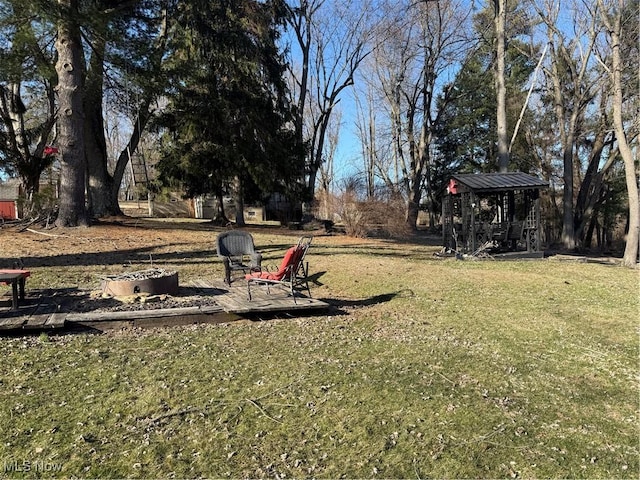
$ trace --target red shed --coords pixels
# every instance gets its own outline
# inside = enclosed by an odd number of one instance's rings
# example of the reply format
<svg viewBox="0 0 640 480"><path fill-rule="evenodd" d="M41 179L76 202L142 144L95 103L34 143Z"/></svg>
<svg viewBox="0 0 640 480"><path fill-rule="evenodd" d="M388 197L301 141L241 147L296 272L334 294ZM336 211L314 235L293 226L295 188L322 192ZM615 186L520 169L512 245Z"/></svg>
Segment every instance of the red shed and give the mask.
<svg viewBox="0 0 640 480"><path fill-rule="evenodd" d="M19 196L19 185L14 182L7 182L5 183L0 183L0 219L8 220L18 219L17 204L17 200Z"/></svg>

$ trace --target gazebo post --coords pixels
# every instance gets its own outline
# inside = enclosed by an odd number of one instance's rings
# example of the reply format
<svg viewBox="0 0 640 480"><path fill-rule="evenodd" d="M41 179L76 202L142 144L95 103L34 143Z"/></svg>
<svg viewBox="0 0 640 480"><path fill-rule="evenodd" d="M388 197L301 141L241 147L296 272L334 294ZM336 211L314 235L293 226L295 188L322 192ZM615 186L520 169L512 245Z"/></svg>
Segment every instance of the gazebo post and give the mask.
<svg viewBox="0 0 640 480"><path fill-rule="evenodd" d="M475 252L477 248L476 243L476 226L475 215L476 201L476 197L472 191L470 194L471 222L471 226L470 230L471 234L471 252Z"/></svg>
<svg viewBox="0 0 640 480"><path fill-rule="evenodd" d="M540 223L541 225L540 218L540 199L539 190L535 190L536 195L534 201L535 207L534 205L535 212L536 236L536 240L535 251L541 251L541 234Z"/></svg>

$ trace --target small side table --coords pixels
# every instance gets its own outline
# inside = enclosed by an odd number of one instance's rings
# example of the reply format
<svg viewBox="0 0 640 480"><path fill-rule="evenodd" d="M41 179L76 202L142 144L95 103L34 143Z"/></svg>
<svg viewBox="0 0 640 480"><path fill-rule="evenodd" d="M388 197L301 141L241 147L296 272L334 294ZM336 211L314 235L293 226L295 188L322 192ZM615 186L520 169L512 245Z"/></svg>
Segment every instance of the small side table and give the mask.
<svg viewBox="0 0 640 480"><path fill-rule="evenodd" d="M30 272L26 270L0 270L0 283L12 285L12 310L17 310L19 306L19 301L25 299L25 288L26 278L30 276Z"/></svg>

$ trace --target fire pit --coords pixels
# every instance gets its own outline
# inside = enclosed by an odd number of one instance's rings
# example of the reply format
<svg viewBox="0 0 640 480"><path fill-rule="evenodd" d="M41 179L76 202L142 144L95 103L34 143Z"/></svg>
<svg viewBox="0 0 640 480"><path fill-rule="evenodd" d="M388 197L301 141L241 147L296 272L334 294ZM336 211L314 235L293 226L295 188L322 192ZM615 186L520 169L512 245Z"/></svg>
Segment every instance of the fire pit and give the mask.
<svg viewBox="0 0 640 480"><path fill-rule="evenodd" d="M178 295L178 273L156 268L152 269L107 276L103 278L101 286L103 294L115 296L126 296L144 293L151 295L157 295L161 294Z"/></svg>

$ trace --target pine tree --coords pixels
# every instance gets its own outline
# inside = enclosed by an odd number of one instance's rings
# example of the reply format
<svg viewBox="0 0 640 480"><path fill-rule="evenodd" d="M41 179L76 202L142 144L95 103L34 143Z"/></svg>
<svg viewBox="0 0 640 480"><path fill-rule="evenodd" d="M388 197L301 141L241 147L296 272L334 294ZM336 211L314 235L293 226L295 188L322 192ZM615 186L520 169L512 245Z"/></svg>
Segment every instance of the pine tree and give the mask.
<svg viewBox="0 0 640 480"><path fill-rule="evenodd" d="M270 2L217 0L213 1L195 1L182 4L176 21L178 30L171 46L170 72L173 88L169 91L170 105L158 123L167 130L164 140L164 157L159 166L163 180L179 181L188 197L212 192L219 198L231 186L240 204L253 184L262 192L274 191L283 186L301 170L295 167L295 137L288 127L291 117L283 79L283 62L276 46L278 27L282 19L278 1ZM224 212L220 211L218 221L225 221Z"/></svg>
<svg viewBox="0 0 640 480"><path fill-rule="evenodd" d="M491 69L491 51L481 48L472 60L457 74L453 85L456 99L448 105L438 129L438 149L450 168L443 167L443 171L476 172L495 172L497 167L495 160L497 156L496 100ZM526 96L526 86L535 65L530 58L522 53L526 48L516 40L511 40L506 59L506 77L505 82L509 100L507 107L507 118L510 125L515 125ZM523 135L516 139L510 155L510 169L526 171L530 171L536 163Z"/></svg>
<svg viewBox="0 0 640 480"><path fill-rule="evenodd" d="M54 66L56 49L48 49L62 24L67 25L79 36L78 65L63 67L63 78L68 81L70 71L80 76L77 87L82 99L81 116L84 148L82 161L72 163L83 170L72 175L85 175L90 215L99 216L119 213L118 194L123 174L131 153L135 150L150 115L150 104L164 90L159 78L167 15L173 0L81 0L70 3L8 1L0 11L0 31L6 34L7 41L0 44L0 167L11 174L17 173L22 179L28 198L38 191L40 173L52 163L54 157L46 154L47 143L59 141L51 135L56 111L60 113L57 102L69 98L53 93L59 78ZM105 103L125 117L137 116L131 136L114 167L110 169L105 136ZM66 180L72 172L64 155L68 149L61 149L59 156ZM21 91L29 88L29 102L22 103ZM12 108L16 102L24 107L19 110ZM58 121L63 122L69 119L58 116ZM76 203L84 209L85 201ZM67 44L58 43L57 47L64 48Z"/></svg>

